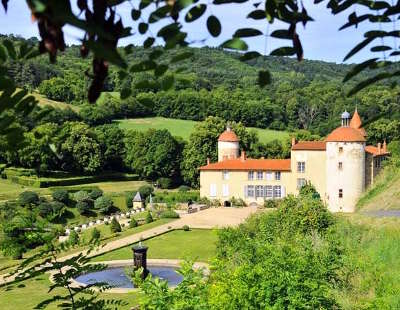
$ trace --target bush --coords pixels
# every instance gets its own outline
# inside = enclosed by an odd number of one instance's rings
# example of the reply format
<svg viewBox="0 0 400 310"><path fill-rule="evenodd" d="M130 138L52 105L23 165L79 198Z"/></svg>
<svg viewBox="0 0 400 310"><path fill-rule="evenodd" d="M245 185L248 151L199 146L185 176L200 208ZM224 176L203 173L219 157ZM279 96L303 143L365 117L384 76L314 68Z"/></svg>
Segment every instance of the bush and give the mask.
<svg viewBox="0 0 400 310"><path fill-rule="evenodd" d="M109 214L111 211L113 207L113 202L110 197L102 196L96 199L94 205L95 209L99 210L102 214Z"/></svg>
<svg viewBox="0 0 400 310"><path fill-rule="evenodd" d="M91 200L89 195L87 191L79 191L74 194L74 198L77 202L81 202L83 201L87 202Z"/></svg>
<svg viewBox="0 0 400 310"><path fill-rule="evenodd" d="M312 182L307 182L306 184L302 186L299 192L299 195L302 196L310 196L313 198L320 199L320 195L317 191L315 187L310 183Z"/></svg>
<svg viewBox="0 0 400 310"><path fill-rule="evenodd" d="M91 240L99 240L101 236L101 234L99 230L97 228L93 228L93 230L91 232Z"/></svg>
<svg viewBox="0 0 400 310"><path fill-rule="evenodd" d="M234 197L233 196L230 200L232 206L238 207L242 207L246 206L246 204L243 199L239 198L237 199Z"/></svg>
<svg viewBox="0 0 400 310"><path fill-rule="evenodd" d="M86 201L78 201L76 205L76 207L80 215L88 214L89 213L91 208L90 207L89 203Z"/></svg>
<svg viewBox="0 0 400 310"><path fill-rule="evenodd" d="M95 189L91 191L89 195L89 197L93 200L95 200L102 196L103 196L103 191L100 189Z"/></svg>
<svg viewBox="0 0 400 310"><path fill-rule="evenodd" d="M153 218L151 213L149 210L146 215L145 221L146 223L150 223L153 222Z"/></svg>
<svg viewBox="0 0 400 310"><path fill-rule="evenodd" d="M68 191L61 189L57 190L56 190L52 193L52 197L54 201L63 202L61 203L67 204L69 200L69 195Z"/></svg>
<svg viewBox="0 0 400 310"><path fill-rule="evenodd" d="M174 192L168 191L163 191L161 192L156 192L153 198L153 202L158 203L156 202L161 202L169 204L184 203L186 203L194 201L199 201L199 192L197 191L189 191L185 192L179 191Z"/></svg>
<svg viewBox="0 0 400 310"><path fill-rule="evenodd" d="M117 233L122 231L122 229L120 223L115 219L117 218L113 218L111 222L110 227L112 233Z"/></svg>
<svg viewBox="0 0 400 310"><path fill-rule="evenodd" d="M38 207L39 212L38 210L39 215L43 218L47 218L48 217L53 213L53 209L51 204L48 202L42 202Z"/></svg>
<svg viewBox="0 0 400 310"><path fill-rule="evenodd" d="M65 215L67 210L62 202L56 201L52 201L54 202L51 202L52 211L52 215L51 216L50 221L54 221L61 220Z"/></svg>
<svg viewBox="0 0 400 310"><path fill-rule="evenodd" d="M190 189L190 187L185 185L181 185L178 189L179 192L188 192Z"/></svg>
<svg viewBox="0 0 400 310"><path fill-rule="evenodd" d="M78 233L74 230L73 229L70 233L68 240L68 243L72 246L78 245L80 240L78 239L80 239Z"/></svg>
<svg viewBox="0 0 400 310"><path fill-rule="evenodd" d="M135 218L132 218L129 224L129 228L134 228L138 226L138 223Z"/></svg>
<svg viewBox="0 0 400 310"><path fill-rule="evenodd" d="M189 231L190 229L188 225L185 225L181 228L185 231Z"/></svg>
<svg viewBox="0 0 400 310"><path fill-rule="evenodd" d="M162 178L157 179L157 183L160 188L163 189L168 189L172 188L173 183L172 179L164 177L160 177Z"/></svg>
<svg viewBox="0 0 400 310"><path fill-rule="evenodd" d="M267 208L276 208L280 206L278 205L282 202L281 201L280 199L265 199L264 202L264 207Z"/></svg>
<svg viewBox="0 0 400 310"><path fill-rule="evenodd" d="M161 211L160 218L178 218L180 217L178 213L173 210L166 210L162 212Z"/></svg>
<svg viewBox="0 0 400 310"><path fill-rule="evenodd" d="M39 202L39 197L37 193L32 191L24 191L19 195L19 199L18 200L21 205L25 206L32 205L32 204L37 205Z"/></svg>
<svg viewBox="0 0 400 310"><path fill-rule="evenodd" d="M146 200L150 195L151 194L154 192L154 188L152 186L148 185L144 185L140 187L139 190L138 190L143 200Z"/></svg>
<svg viewBox="0 0 400 310"><path fill-rule="evenodd" d="M125 200L127 209L128 208L132 208L133 206L133 199L136 193L137 192L127 192L125 195Z"/></svg>

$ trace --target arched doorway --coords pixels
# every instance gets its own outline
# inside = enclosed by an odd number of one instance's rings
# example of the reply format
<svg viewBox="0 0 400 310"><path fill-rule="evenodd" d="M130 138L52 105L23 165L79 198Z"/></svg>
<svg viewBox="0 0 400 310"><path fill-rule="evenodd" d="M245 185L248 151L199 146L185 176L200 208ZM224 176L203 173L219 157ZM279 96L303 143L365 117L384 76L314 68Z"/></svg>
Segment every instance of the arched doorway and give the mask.
<svg viewBox="0 0 400 310"><path fill-rule="evenodd" d="M231 207L231 202L229 201L224 201L224 207Z"/></svg>

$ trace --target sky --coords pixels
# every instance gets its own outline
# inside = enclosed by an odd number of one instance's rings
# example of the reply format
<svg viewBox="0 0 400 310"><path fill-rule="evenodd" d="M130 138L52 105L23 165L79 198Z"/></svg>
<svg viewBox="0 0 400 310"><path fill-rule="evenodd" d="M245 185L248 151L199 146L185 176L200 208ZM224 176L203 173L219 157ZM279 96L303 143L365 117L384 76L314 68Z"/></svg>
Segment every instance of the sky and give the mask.
<svg viewBox="0 0 400 310"><path fill-rule="evenodd" d="M338 63L342 63L345 56L355 45L363 39L363 33L368 30L367 25L362 25L355 29L354 28L342 31L337 31L347 20L348 12L337 16L332 16L324 4L316 5L310 3L307 9L315 21L307 24L306 28L300 27L298 31L303 45L305 59L320 60ZM253 10L254 1L244 4L233 4L218 6L214 5L208 8L206 12L201 18L190 24L185 24L184 28L189 34L189 40L196 42L204 40L204 43L195 43L191 46L217 46L222 42L231 38L236 29L251 27L269 33L283 25L275 24L269 26L265 21L257 21L246 19L247 14ZM34 36L39 37L36 24L31 21L30 12L24 0L10 1L7 13L0 7L0 33L17 35L27 38ZM263 54L268 54L277 47L289 45L289 41L261 36L245 40L249 46L249 50L255 50ZM139 35L131 18L131 3L127 2L118 7L118 14L122 19L124 26L132 26L133 35L121 41L121 45L131 44L140 45L146 37ZM206 17L211 14L221 17L222 33L217 39L210 37L205 27ZM78 44L83 35L80 30L66 26L64 31L67 44ZM345 63L358 63L372 57L368 49L353 57ZM161 26L156 24L150 27L151 33L156 33ZM158 39L157 43L162 44L161 39Z"/></svg>

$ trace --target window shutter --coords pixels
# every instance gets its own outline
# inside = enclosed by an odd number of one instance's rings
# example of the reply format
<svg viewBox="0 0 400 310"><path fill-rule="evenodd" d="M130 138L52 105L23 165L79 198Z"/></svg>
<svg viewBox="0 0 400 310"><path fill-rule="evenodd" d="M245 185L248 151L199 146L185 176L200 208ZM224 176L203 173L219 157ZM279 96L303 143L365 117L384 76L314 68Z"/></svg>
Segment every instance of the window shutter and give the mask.
<svg viewBox="0 0 400 310"><path fill-rule="evenodd" d="M247 194L247 186L244 186L244 197L247 198L248 197Z"/></svg>
<svg viewBox="0 0 400 310"><path fill-rule="evenodd" d="M287 195L286 194L285 186L282 186L281 189L281 198L283 198Z"/></svg>

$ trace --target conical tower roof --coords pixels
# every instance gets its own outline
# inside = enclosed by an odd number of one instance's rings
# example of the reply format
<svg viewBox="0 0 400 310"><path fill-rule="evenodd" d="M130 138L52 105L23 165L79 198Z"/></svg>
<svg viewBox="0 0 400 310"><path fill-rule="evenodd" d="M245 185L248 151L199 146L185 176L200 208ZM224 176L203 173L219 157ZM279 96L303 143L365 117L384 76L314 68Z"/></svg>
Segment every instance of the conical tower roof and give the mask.
<svg viewBox="0 0 400 310"><path fill-rule="evenodd" d="M360 132L364 137L368 135L367 134L365 130L362 126L362 123L361 118L357 110L357 106L354 112L353 116L350 122L350 127L356 129L360 131Z"/></svg>
<svg viewBox="0 0 400 310"><path fill-rule="evenodd" d="M142 198L141 197L140 192L137 192L135 196L134 197L133 201L136 202L142 202Z"/></svg>

